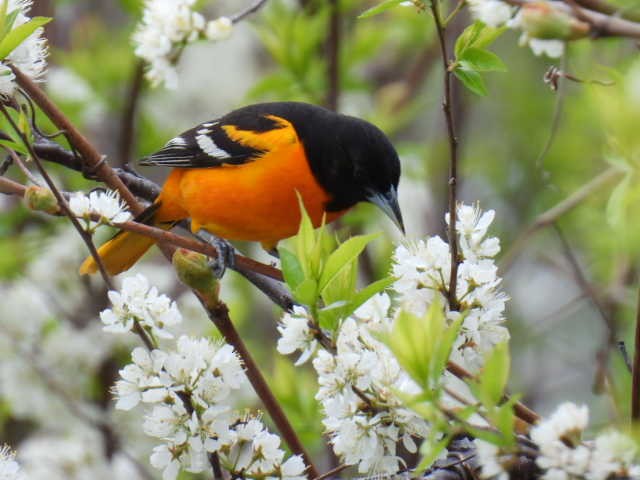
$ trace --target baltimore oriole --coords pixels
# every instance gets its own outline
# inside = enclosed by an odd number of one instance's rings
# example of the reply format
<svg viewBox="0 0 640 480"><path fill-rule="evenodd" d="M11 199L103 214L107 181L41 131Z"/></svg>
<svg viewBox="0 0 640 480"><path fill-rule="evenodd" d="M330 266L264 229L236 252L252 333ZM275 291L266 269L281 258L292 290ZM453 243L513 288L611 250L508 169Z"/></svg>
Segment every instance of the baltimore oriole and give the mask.
<svg viewBox="0 0 640 480"><path fill-rule="evenodd" d="M202 228L224 239L258 241L268 250L274 248L278 241L296 234L300 221L299 194L314 226L335 220L360 201L368 201L378 206L403 230L402 218L397 199L400 164L396 151L382 131L364 120L336 113L314 105L294 102L276 102L251 105L236 110L216 120L203 123L170 140L161 150L143 159L141 164L173 167L155 203L148 211L145 222L168 229L182 219L190 218L193 233ZM121 232L98 249L107 270L114 275L130 268L155 242L150 238L127 232ZM88 257L79 269L82 274L95 273L98 267L92 257Z"/></svg>

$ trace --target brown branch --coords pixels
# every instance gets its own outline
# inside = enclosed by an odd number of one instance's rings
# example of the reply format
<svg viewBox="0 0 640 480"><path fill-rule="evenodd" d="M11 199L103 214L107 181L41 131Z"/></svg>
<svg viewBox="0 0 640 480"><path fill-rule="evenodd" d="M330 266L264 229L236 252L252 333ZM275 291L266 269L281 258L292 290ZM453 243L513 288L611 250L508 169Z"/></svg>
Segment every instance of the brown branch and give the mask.
<svg viewBox="0 0 640 480"><path fill-rule="evenodd" d="M244 10L235 14L230 17L230 20L235 24L241 21L248 16L255 12L261 8L265 5L267 0L258 0Z"/></svg>
<svg viewBox="0 0 640 480"><path fill-rule="evenodd" d="M640 418L640 292L639 294L638 305L636 315L635 338L634 349L634 355L632 371L631 409L631 417L632 421L637 422Z"/></svg>
<svg viewBox="0 0 640 480"><path fill-rule="evenodd" d="M224 337L226 342L232 345L242 360L249 379L256 393L261 400L283 438L293 453L302 456L308 468L308 472L311 477L319 476L318 472L279 403L273 394L260 370L252 357L230 319L227 306L221 302L214 306L208 306L207 301L198 295L200 300L207 312L209 317Z"/></svg>
<svg viewBox="0 0 640 480"><path fill-rule="evenodd" d="M312 479L315 480L322 480L333 477L335 475L336 475L344 470L349 467L349 465L343 464L340 465L328 471L323 474Z"/></svg>
<svg viewBox="0 0 640 480"><path fill-rule="evenodd" d="M580 7L575 0L565 0L565 4L559 4L559 2L552 2L555 8L563 8L564 11L572 15L579 20L586 21L589 25L592 38L619 37L640 39L640 23ZM530 0L505 0L505 2L512 5L521 7L530 2Z"/></svg>
<svg viewBox="0 0 640 480"><path fill-rule="evenodd" d="M66 200L51 178L23 132L19 128L7 110L4 105L0 104L0 109L5 117L28 151L38 170L54 195L61 210L70 220L72 224L82 239L96 263L103 279L110 291L115 289L114 285L99 254L98 253L91 236L80 224L78 220L71 211ZM138 321L134 319L133 330L140 338L149 351L153 349L153 344L147 332L143 329Z"/></svg>
<svg viewBox="0 0 640 480"><path fill-rule="evenodd" d="M327 90L325 106L332 111L337 111L340 92L340 45L341 37L340 24L341 20L340 9L340 0L329 0L330 9L329 20L329 29L326 48L327 48Z"/></svg>
<svg viewBox="0 0 640 480"><path fill-rule="evenodd" d="M58 128L64 131L70 142L83 158L88 169L94 169L96 174L113 190L117 191L135 215L141 214L143 208L115 172L107 163L102 156L91 144L87 139L68 119L36 83L14 66L11 67L18 84L24 91L40 108L53 123Z"/></svg>
<svg viewBox="0 0 640 480"><path fill-rule="evenodd" d="M514 405L514 411L517 417L523 421L531 425L535 424L540 420L540 416L532 410L520 402L516 402ZM462 380L471 380L475 378L472 374L463 367L452 361L448 361L446 369L453 375ZM507 400L508 396L505 396L505 400Z"/></svg>
<svg viewBox="0 0 640 480"><path fill-rule="evenodd" d="M499 265L502 272L507 271L535 233L551 225L558 219L578 206L589 197L625 173L617 167L610 167L595 177L556 205L539 215L534 220L512 243L511 247L502 258Z"/></svg>
<svg viewBox="0 0 640 480"><path fill-rule="evenodd" d="M132 152L134 144L136 121L136 116L140 99L144 86L144 62L139 59L135 64L127 93L125 106L120 123L120 132L118 148L118 162L120 166L126 165L132 157Z"/></svg>
<svg viewBox="0 0 640 480"><path fill-rule="evenodd" d="M105 283L110 289L114 289L113 284L99 255L90 235L80 224L78 220L71 211L65 199L42 164L23 131L17 125L7 110L4 104L0 104L0 109L14 131L19 137L32 158L38 170L56 199L61 210L70 220L89 250L90 253L96 262Z"/></svg>
<svg viewBox="0 0 640 480"><path fill-rule="evenodd" d="M619 17L636 22L640 22L640 11L634 10L628 11L624 8L614 5L602 0L575 0L575 3L587 9L597 12L615 17Z"/></svg>
<svg viewBox="0 0 640 480"><path fill-rule="evenodd" d="M456 233L457 213L456 209L457 203L457 177L458 155L458 142L456 134L452 108L451 73L449 69L449 60L445 36L445 28L441 22L439 1L432 1L430 5L436 27L440 47L443 69L444 93L442 107L446 122L449 141L450 155L448 189L448 198L449 220L448 237L451 256L451 265L448 296L449 309L457 310L459 306L456 294L458 265L459 265L458 242Z"/></svg>
<svg viewBox="0 0 640 480"><path fill-rule="evenodd" d="M83 157L87 163L108 186L119 192L121 197L129 206L132 212L137 215L142 212L143 208L115 172L89 142L71 123L38 86L28 77L16 68L12 67L18 83L31 98L36 103L58 128L64 130L70 142ZM252 384L259 384L262 392L257 392L265 402L265 407L281 430L282 434L292 451L302 454L309 466L309 473L316 477L318 474L295 434L277 401L269 389L260 372L229 319L226 305L219 303L217 312L211 312L207 310L212 320L227 328L228 340L232 345L237 346L237 350L247 368L247 374ZM160 243L160 247L169 259L174 248ZM251 259L246 266L256 267ZM29 144L30 153L35 154ZM139 228L141 224L136 224L135 228ZM61 204L66 205L63 198Z"/></svg>

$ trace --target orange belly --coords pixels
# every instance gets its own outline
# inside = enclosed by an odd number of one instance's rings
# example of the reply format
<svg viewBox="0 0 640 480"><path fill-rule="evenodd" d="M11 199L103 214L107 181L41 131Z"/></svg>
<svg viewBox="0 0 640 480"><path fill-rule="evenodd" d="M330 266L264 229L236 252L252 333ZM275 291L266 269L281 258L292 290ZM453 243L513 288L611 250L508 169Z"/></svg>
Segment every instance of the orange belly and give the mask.
<svg viewBox="0 0 640 480"><path fill-rule="evenodd" d="M319 226L325 213L324 207L329 198L314 178L306 161L301 161L304 157L303 146L297 142L292 142L254 161L244 164L202 169L174 169L166 182L160 197L162 205L158 214L158 220L173 220L190 217L192 221L192 230L196 231L203 228L218 236L231 240L259 241L270 248L280 240L294 235L298 230L300 219L300 210L296 191L302 197L305 207L314 225ZM326 222L331 222L345 212L326 213Z"/></svg>

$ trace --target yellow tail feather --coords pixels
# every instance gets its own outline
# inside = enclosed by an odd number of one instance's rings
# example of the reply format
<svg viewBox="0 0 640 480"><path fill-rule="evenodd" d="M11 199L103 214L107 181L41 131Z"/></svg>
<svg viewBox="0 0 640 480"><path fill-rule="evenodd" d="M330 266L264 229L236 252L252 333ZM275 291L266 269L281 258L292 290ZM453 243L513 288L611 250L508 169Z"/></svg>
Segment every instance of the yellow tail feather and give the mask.
<svg viewBox="0 0 640 480"><path fill-rule="evenodd" d="M129 232L122 232L116 236L99 248L98 252L105 266L107 272L111 275L116 275L131 268L139 259L155 242L152 238ZM82 275L91 274L98 272L98 265L93 257L90 256L84 260L78 272Z"/></svg>

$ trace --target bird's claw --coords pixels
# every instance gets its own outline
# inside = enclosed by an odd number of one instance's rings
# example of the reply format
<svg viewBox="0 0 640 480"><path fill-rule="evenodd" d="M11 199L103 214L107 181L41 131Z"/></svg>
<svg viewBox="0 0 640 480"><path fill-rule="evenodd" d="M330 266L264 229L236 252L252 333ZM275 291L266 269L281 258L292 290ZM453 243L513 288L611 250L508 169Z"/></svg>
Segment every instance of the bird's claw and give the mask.
<svg viewBox="0 0 640 480"><path fill-rule="evenodd" d="M219 279L223 277L227 268L234 268L235 264L235 251L233 247L230 243L223 239L206 232L197 233L199 238L205 242L215 247L218 252L218 256L209 260L208 265L211 269L215 277Z"/></svg>

